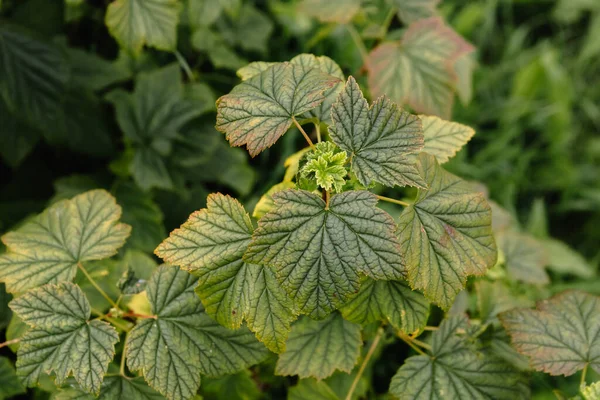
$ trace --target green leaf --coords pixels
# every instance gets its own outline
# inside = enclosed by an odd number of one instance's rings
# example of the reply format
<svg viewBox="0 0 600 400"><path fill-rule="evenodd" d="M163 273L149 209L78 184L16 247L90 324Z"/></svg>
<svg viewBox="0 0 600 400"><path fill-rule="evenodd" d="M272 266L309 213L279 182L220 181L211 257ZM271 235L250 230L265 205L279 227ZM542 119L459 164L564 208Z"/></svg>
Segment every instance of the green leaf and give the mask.
<svg viewBox="0 0 600 400"><path fill-rule="evenodd" d="M582 256L563 242L551 238L547 238L540 241L547 255L548 264L548 268L557 273L564 274L569 274L577 276L581 278L592 278L595 274L594 267Z"/></svg>
<svg viewBox="0 0 600 400"><path fill-rule="evenodd" d="M241 68L236 71L237 76L243 81L247 80L255 76L259 75L263 72L271 67L271 66L279 64L279 63L259 61L249 63L249 64Z"/></svg>
<svg viewBox="0 0 600 400"><path fill-rule="evenodd" d="M400 41L382 43L369 53L366 63L366 67L369 74L369 86L374 96L388 95L392 100L402 105L407 104L417 112L437 115L448 120L452 109L456 76L452 68L455 61L462 55L472 51L473 47L443 22L441 18L435 17L418 21L410 25Z"/></svg>
<svg viewBox="0 0 600 400"><path fill-rule="evenodd" d="M275 143L291 126L294 117L302 114L316 107L324 101L324 92L335 85L339 80L318 70L290 63L281 63L276 65L236 86L231 92L217 100L217 129L225 133L232 146L246 146L251 155L255 156Z"/></svg>
<svg viewBox="0 0 600 400"><path fill-rule="evenodd" d="M419 156L418 170L428 185L428 190L420 190L414 204L405 208L400 217L398 233L408 272L408 280L413 288L423 290L426 297L444 309L448 309L452 304L456 294L464 288L466 277L470 275L482 275L486 269L495 265L497 257L497 251L491 227L491 209L482 193L473 193L471 185L441 168L434 157L422 152Z"/></svg>
<svg viewBox="0 0 600 400"><path fill-rule="evenodd" d="M224 39L246 51L251 52L253 51L262 53L266 53L268 48L269 40L274 28L273 22L270 17L251 4L246 3L242 5L237 16L226 27L223 23L219 25L219 30Z"/></svg>
<svg viewBox="0 0 600 400"><path fill-rule="evenodd" d="M432 354L409 357L393 378L390 387L390 393L398 398L407 399L421 399L425 398L434 400L449 399L495 399L529 399L527 388L522 383L521 374L499 359L487 354L479 353L474 346L465 335L468 325L466 316L456 316L443 321L438 330L432 334Z"/></svg>
<svg viewBox="0 0 600 400"><path fill-rule="evenodd" d="M112 400L116 399L137 400L164 400L165 398L147 385L141 377L132 378L128 378L120 376L107 376L103 383L97 400ZM96 397L87 394L78 388L72 388L64 390L59 390L52 398L52 400L92 400Z"/></svg>
<svg viewBox="0 0 600 400"><path fill-rule="evenodd" d="M215 376L236 372L261 361L268 354L263 345L246 329L230 330L221 326L206 314L200 301L194 292L197 281L193 276L175 267L161 266L154 273L148 284L146 292L156 319L150 318L141 320L130 333L126 345L127 364L132 371L141 370L147 382L155 389L170 399L188 399L194 396L200 384L200 374Z"/></svg>
<svg viewBox="0 0 600 400"><path fill-rule="evenodd" d="M266 214L272 210L275 206L275 204L272 196L276 193L288 189L293 189L297 186L292 182L288 181L284 181L271 187L265 194L261 196L254 209L252 215L254 218L259 219Z"/></svg>
<svg viewBox="0 0 600 400"><path fill-rule="evenodd" d="M39 40L8 24L2 23L0 27L0 95L11 112L20 115L23 120L40 128L47 128L56 127L60 120L62 103L69 75L68 66L63 55L58 48Z"/></svg>
<svg viewBox="0 0 600 400"><path fill-rule="evenodd" d="M2 122L2 133L0 136L0 156L10 167L15 168L19 166L22 162L31 152L39 141L41 135L39 131L27 125L15 116L11 114L4 99L0 98L0 119Z"/></svg>
<svg viewBox="0 0 600 400"><path fill-rule="evenodd" d="M68 59L71 66L71 81L76 85L82 88L88 88L95 91L100 90L117 83L131 79L132 72L121 63L108 61L92 53L75 48L65 47Z"/></svg>
<svg viewBox="0 0 600 400"><path fill-rule="evenodd" d="M306 162L300 171L300 177L314 181L317 185L327 191L342 192L348 172L345 167L347 159L346 153L342 151L332 142L322 142L316 144L313 150L307 153L306 158Z"/></svg>
<svg viewBox="0 0 600 400"><path fill-rule="evenodd" d="M86 392L98 394L105 374L115 353L114 346L119 339L116 330L108 323L95 319L90 321L91 308L80 287L68 282L62 282L56 285L49 284L30 291L11 302L11 308L24 322L30 326L30 330L21 339L17 362L17 374L27 386L37 383L42 373L56 373L56 382L60 385L72 374L77 382Z"/></svg>
<svg viewBox="0 0 600 400"><path fill-rule="evenodd" d="M512 279L528 283L537 284L548 284L550 280L544 268L547 263L547 255L544 248L539 241L530 235L508 230L496 236L498 242L498 246L502 251L505 259L505 263L508 274Z"/></svg>
<svg viewBox="0 0 600 400"><path fill-rule="evenodd" d="M4 357L0 357L0 400L8 399L13 397L17 395L26 393L25 389L22 385L17 376L14 368L11 362L8 358Z"/></svg>
<svg viewBox="0 0 600 400"><path fill-rule="evenodd" d="M105 23L110 33L116 38L120 45L136 56L140 54L144 44L161 50L171 51L176 49L178 16L180 11L180 3L176 0L116 0L108 5L105 19Z"/></svg>
<svg viewBox="0 0 600 400"><path fill-rule="evenodd" d="M359 293L339 310L346 320L363 325L377 321L388 321L397 329L409 334L425 327L429 314L429 303L422 294L412 290L405 281L375 281L368 278L361 286Z"/></svg>
<svg viewBox="0 0 600 400"><path fill-rule="evenodd" d="M231 197L213 193L207 200L207 208L192 214L186 223L172 233L156 250L156 254L167 262L181 267L199 277L199 283L196 290L208 314L215 318L217 322L228 328L239 328L245 318L248 326L269 349L278 353L284 350L291 323L296 317L294 306L276 280L271 268L264 266L247 264L241 259L251 240L253 226L249 216L239 202Z"/></svg>
<svg viewBox="0 0 600 400"><path fill-rule="evenodd" d="M289 389L288 400L339 400L338 396L335 393L325 382L314 380L316 379L300 379L297 384Z"/></svg>
<svg viewBox="0 0 600 400"><path fill-rule="evenodd" d="M497 321L496 316L505 311L518 307L529 306L531 301L524 296L519 296L511 292L508 286L504 283L500 281L496 281L492 282L483 280L480 280L475 283L475 289L477 297L477 306L479 313L479 317L483 323L491 323Z"/></svg>
<svg viewBox="0 0 600 400"><path fill-rule="evenodd" d="M282 286L289 294L302 313L310 314L314 318L321 319L340 306L359 289L359 271L375 279L389 280L402 278L405 270L400 254L399 244L393 232L395 224L390 215L375 207L377 200L374 195L366 191L351 191L333 195L328 206L318 195L306 191L289 189L272 195L276 207L262 218L244 257L247 262L273 266L277 272L276 276Z"/></svg>
<svg viewBox="0 0 600 400"><path fill-rule="evenodd" d="M425 142L423 151L435 156L439 163L442 164L446 162L456 154L472 137L476 133L473 129L467 126L457 123L443 120L439 117L420 115L423 126L424 140Z"/></svg>
<svg viewBox="0 0 600 400"><path fill-rule="evenodd" d="M210 0L188 0L187 5L187 14L191 28L206 27L217 21L223 10L220 1Z"/></svg>
<svg viewBox="0 0 600 400"><path fill-rule="evenodd" d="M362 344L360 325L344 320L340 314L335 313L320 322L304 317L294 324L287 343L286 351L279 356L275 371L276 375L297 375L301 378L315 377L320 380L330 376L336 370L351 372L359 357Z"/></svg>
<svg viewBox="0 0 600 400"><path fill-rule="evenodd" d="M6 283L7 289L10 293L20 292L49 283L72 280L76 273L78 263L86 261L103 259L112 256L125 242L130 233L130 226L118 222L121 215L121 209L110 194L103 190L92 190L68 200L64 200L56 203L18 229L3 236L2 240L8 249L7 253L0 255L0 280Z"/></svg>
<svg viewBox="0 0 600 400"><path fill-rule="evenodd" d="M144 192L138 188L135 184L128 182L122 182L113 186L113 192L118 202L123 208L123 212L122 221L132 226L131 236L127 244L142 251L151 252L157 246L166 235L163 220L163 213L153 200L149 193Z"/></svg>
<svg viewBox="0 0 600 400"><path fill-rule="evenodd" d="M407 156L413 153L418 153L423 147L423 134L421 122L419 118L403 111L385 97L376 100L370 108L354 78L349 77L344 89L340 94L331 111L333 123L329 130L332 140L352 157L352 167L362 185L368 186L373 180L388 186L401 185L409 185L425 188L426 184L419 175L413 161Z"/></svg>
<svg viewBox="0 0 600 400"><path fill-rule="evenodd" d="M303 0L299 7L301 11L313 17L317 18L322 22L329 23L348 24L360 10L361 0Z"/></svg>
<svg viewBox="0 0 600 400"><path fill-rule="evenodd" d="M398 15L404 24L410 24L415 21L435 16L437 13L436 8L440 0L393 0L398 8Z"/></svg>
<svg viewBox="0 0 600 400"><path fill-rule="evenodd" d="M500 318L511 339L513 346L521 353L529 357L531 366L538 371L543 371L552 375L571 375L588 365L600 373L600 298L583 292L575 291L568 291L538 303L537 310L525 309L515 309L501 314Z"/></svg>
<svg viewBox="0 0 600 400"><path fill-rule="evenodd" d="M204 400L219 400L223 399L232 400L258 400L261 396L261 392L257 386L257 382L253 380L250 371L245 370L235 374L225 376L221 378L211 379L205 379L202 384L201 391Z"/></svg>
<svg viewBox="0 0 600 400"><path fill-rule="evenodd" d="M147 73L140 73L137 79L134 92L130 94L120 89L112 91L107 95L107 99L115 106L118 123L126 138L131 141L135 152L130 168L132 174L137 184L144 190L156 187L167 189L171 189L173 185L172 179L166 166L164 158L170 154L173 140L178 137L179 130L189 121L202 114L203 110L197 106L196 102L185 97L180 68L177 64L173 64Z"/></svg>
<svg viewBox="0 0 600 400"><path fill-rule="evenodd" d="M580 390L584 400L599 400L600 398L600 381L599 381L585 387Z"/></svg>

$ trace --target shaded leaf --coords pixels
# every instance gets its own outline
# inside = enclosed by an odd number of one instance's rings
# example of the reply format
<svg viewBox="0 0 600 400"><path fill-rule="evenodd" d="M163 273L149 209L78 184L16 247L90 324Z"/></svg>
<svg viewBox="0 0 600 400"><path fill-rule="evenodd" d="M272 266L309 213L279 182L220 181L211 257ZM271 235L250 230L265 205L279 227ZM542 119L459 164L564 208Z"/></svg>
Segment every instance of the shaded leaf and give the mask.
<svg viewBox="0 0 600 400"><path fill-rule="evenodd" d="M486 399L493 400L525 399L529 398L527 387L523 385L521 375L513 368L499 359L487 354L479 353L474 346L465 335L468 326L466 316L456 316L443 321L440 325L439 329L432 334L432 354L409 357L393 378L390 387L390 393L401 399L420 399L424 398L433 399Z"/></svg>
<svg viewBox="0 0 600 400"><path fill-rule="evenodd" d="M107 376L103 383L97 400L112 400L116 399L137 400L164 400L165 398L147 385L141 377L131 378L126 378L122 376ZM52 400L91 400L97 398L84 392L77 388L72 388L64 390L60 390L53 395Z"/></svg>
<svg viewBox="0 0 600 400"><path fill-rule="evenodd" d="M175 50L177 37L177 26L180 7L178 0L116 0L108 5L105 19L105 23L109 31L117 40L121 46L135 55L139 55L144 45L167 51Z"/></svg>
<svg viewBox="0 0 600 400"><path fill-rule="evenodd" d="M200 384L200 374L215 376L237 372L261 361L268 354L263 345L246 329L230 330L221 326L206 314L200 300L193 291L198 281L193 276L175 267L161 266L154 273L148 284L146 292L156 319L150 318L141 320L130 333L126 345L126 354L128 367L134 371L141 370L147 382L155 389L170 399L188 399L194 396Z"/></svg>
<svg viewBox="0 0 600 400"><path fill-rule="evenodd" d="M351 372L358 359L362 343L360 326L345 320L337 312L320 321L315 321L305 317L294 324L286 345L286 351L279 356L275 371L276 375L297 375L301 378L315 377L320 380L330 376L336 370Z"/></svg>
<svg viewBox="0 0 600 400"><path fill-rule="evenodd" d="M531 366L539 371L543 371L552 375L571 375L588 365L600 373L600 298L583 292L573 291L568 291L555 296L550 299L539 302L536 310L526 309L516 309L500 314L501 321L511 338L513 346L521 353L529 357Z"/></svg>
<svg viewBox="0 0 600 400"><path fill-rule="evenodd" d="M547 255L542 244L530 235L508 230L496 236L498 241L498 246L504 254L507 271L511 278L523 282L535 284L548 284L550 280L544 268L547 263Z"/></svg>
<svg viewBox="0 0 600 400"><path fill-rule="evenodd" d="M261 392L256 383L252 378L250 371L245 370L235 374L225 376L221 378L208 379L204 379L202 384L201 391L204 400L219 400L223 399L232 400L255 400L261 397Z"/></svg>
<svg viewBox="0 0 600 400"><path fill-rule="evenodd" d="M321 319L340 306L359 288L359 271L375 279L389 280L403 278L404 266L400 257L399 244L393 233L394 221L387 213L375 207L377 200L374 195L366 191L351 191L333 195L328 206L318 195L306 191L289 189L273 194L276 207L262 218L243 259L249 262L274 266L278 280L302 312Z"/></svg>
<svg viewBox="0 0 600 400"><path fill-rule="evenodd" d="M324 92L335 85L340 80L312 68L306 68L299 65L288 63L281 63L276 65L236 86L231 92L217 100L217 129L224 133L232 146L246 146L251 155L255 156L272 145L288 130L292 123L292 118L311 110L324 101Z"/></svg>
<svg viewBox="0 0 600 400"><path fill-rule="evenodd" d="M413 160L408 157L411 153L418 153L423 147L423 133L420 119L400 109L393 103L384 97L375 101L370 108L354 78L350 77L331 110L333 124L329 130L331 138L334 142L349 154L352 160L352 167L362 185L368 186L373 180L388 186L401 185L409 185L423 188L427 185L419 175Z"/></svg>
<svg viewBox="0 0 600 400"><path fill-rule="evenodd" d="M300 379L297 384L289 389L288 400L339 400L338 396L335 393L327 384L327 383L310 378L311 379Z"/></svg>
<svg viewBox="0 0 600 400"><path fill-rule="evenodd" d="M425 327L429 313L429 303L419 292L413 291L405 281L375 281L368 278L361 286L359 293L341 308L340 310L345 319L363 325L377 321L389 321L395 328L407 333L411 333Z"/></svg>
<svg viewBox="0 0 600 400"><path fill-rule="evenodd" d="M435 156L439 163L443 164L455 155L472 137L476 133L473 129L467 126L453 122L443 120L438 117L421 115L420 118L423 125L424 140L425 142L423 151Z"/></svg>
<svg viewBox="0 0 600 400"><path fill-rule="evenodd" d="M589 278L595 275L594 267L580 254L571 248L565 243L555 239L547 238L540 241L547 256L547 263L549 269L557 273L574 275L583 278Z"/></svg>
<svg viewBox="0 0 600 400"><path fill-rule="evenodd" d="M26 223L17 230L3 235L2 240L8 249L7 253L0 255L0 278L6 285L9 292L20 292L49 283L73 280L79 262L98 260L112 256L124 243L130 233L130 226L118 222L121 215L121 209L110 194L103 190L92 190L68 200L63 200L56 203Z"/></svg>
<svg viewBox="0 0 600 400"><path fill-rule="evenodd" d="M8 399L13 397L17 395L26 393L26 389L22 385L18 378L14 368L11 362L8 358L4 357L0 357L0 400Z"/></svg>
<svg viewBox="0 0 600 400"><path fill-rule="evenodd" d="M39 131L29 126L10 113L4 99L0 98L0 119L2 122L2 133L0 136L0 155L5 162L12 168L18 167L34 148L38 142L41 135Z"/></svg>
<svg viewBox="0 0 600 400"><path fill-rule="evenodd" d="M320 20L321 22L345 24L349 23L358 12L360 10L361 0L303 0L300 6L300 10L305 13Z"/></svg>
<svg viewBox="0 0 600 400"><path fill-rule="evenodd" d="M433 17L411 24L400 41L382 43L369 53L366 64L369 75L369 86L374 96L388 95L392 100L400 104L408 104L417 112L437 115L443 118L449 118L452 109L454 88L456 77L452 68L455 61L462 55L472 51L473 47L445 24L441 18Z"/></svg>
<svg viewBox="0 0 600 400"><path fill-rule="evenodd" d="M114 346L119 339L116 331L110 324L96 319L90 321L91 308L84 294L79 287L69 282L62 282L56 285L51 284L32 290L12 301L11 308L30 328L21 339L17 362L17 373L23 383L29 386L37 383L42 373L56 373L56 382L60 385L72 374L77 382L86 392L98 394L105 374L115 353Z"/></svg>
<svg viewBox="0 0 600 400"><path fill-rule="evenodd" d="M442 169L434 157L422 152L419 156L418 170L428 184L428 190L420 190L414 204L405 208L400 217L398 232L408 272L408 280L413 288L423 290L426 297L444 309L448 309L452 304L456 294L464 288L466 277L470 275L482 275L486 269L495 265L497 257L497 251L491 227L491 209L482 193L473 193L470 185L466 182Z"/></svg>
<svg viewBox="0 0 600 400"><path fill-rule="evenodd" d="M398 15L404 24L409 24L415 21L435 16L437 13L436 8L440 0L393 0L398 8Z"/></svg>

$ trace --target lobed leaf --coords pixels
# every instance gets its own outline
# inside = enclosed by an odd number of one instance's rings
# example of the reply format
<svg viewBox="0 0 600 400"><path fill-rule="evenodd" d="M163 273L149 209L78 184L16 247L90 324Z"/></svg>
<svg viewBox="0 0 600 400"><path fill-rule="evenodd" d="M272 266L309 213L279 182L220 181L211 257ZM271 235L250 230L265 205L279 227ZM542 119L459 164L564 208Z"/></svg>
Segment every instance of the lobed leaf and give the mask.
<svg viewBox="0 0 600 400"><path fill-rule="evenodd" d="M540 242L530 235L508 230L497 235L498 247L502 250L505 260L504 262L509 275L512 279L533 284L548 284L550 280L544 268L547 263L547 255L544 248Z"/></svg>
<svg viewBox="0 0 600 400"><path fill-rule="evenodd" d="M390 322L392 326L406 333L412 333L424 327L429 315L429 303L422 294L412 290L405 281L376 281L368 279L361 284L360 292L339 310L346 320L363 325L377 321L385 320Z"/></svg>
<svg viewBox="0 0 600 400"><path fill-rule="evenodd" d="M313 109L325 100L324 92L335 85L339 80L316 69L290 63L280 63L273 66L236 86L231 92L217 100L217 129L224 133L232 146L246 146L251 155L255 156L275 143L291 126L293 118Z"/></svg>
<svg viewBox="0 0 600 400"><path fill-rule="evenodd" d="M318 195L306 191L290 189L275 193L272 198L277 206L262 218L244 257L247 262L274 266L277 272L276 276L281 285L289 294L300 311L320 320L340 306L359 289L359 271L375 279L390 280L403 278L404 266L400 257L399 243L393 233L394 221L387 213L375 207L377 200L374 195L366 191L351 191L333 195L328 206Z"/></svg>
<svg viewBox="0 0 600 400"><path fill-rule="evenodd" d="M267 266L248 264L241 259L251 240L251 236L254 229L250 218L240 203L231 197L218 194L208 196L207 208L192 214L186 223L172 233L156 250L156 254L168 262L183 268L199 277L199 283L196 291L203 303L207 313L216 319L222 325L229 328L239 328L244 318L248 322L248 326L269 349L278 353L284 350L291 323L296 317L294 306L276 280L272 269Z"/></svg>
<svg viewBox="0 0 600 400"><path fill-rule="evenodd" d="M177 35L177 27L180 9L180 3L176 0L116 0L108 5L105 19L105 23L109 31L117 40L121 46L136 56L140 54L144 44L161 50L171 51L176 49Z"/></svg>
<svg viewBox="0 0 600 400"><path fill-rule="evenodd" d="M399 220L398 233L405 259L409 282L413 288L423 290L426 297L444 309L448 309L452 304L456 294L463 289L468 275L482 275L486 269L496 264L497 252L491 226L491 209L482 193L473 193L470 185L466 182L442 169L434 157L425 153L420 153L418 168L430 189L424 191L420 191L414 203L403 210Z"/></svg>
<svg viewBox="0 0 600 400"><path fill-rule="evenodd" d="M116 330L109 324L99 320L89 320L91 312L90 305L79 287L69 282L62 282L56 285L49 284L30 291L12 301L10 307L30 328L25 335L21 338L17 361L17 373L24 384L30 386L38 382L42 373L55 373L56 381L60 386L71 374L85 392L98 394L105 374L115 353L114 346L119 339Z"/></svg>
<svg viewBox="0 0 600 400"><path fill-rule="evenodd" d="M577 291L568 291L555 296L550 299L539 302L536 310L526 309L515 309L503 313L499 316L512 341L513 346L521 353L529 357L531 366L539 371L543 371L552 375L571 375L588 365L600 373L600 299L596 296Z"/></svg>
<svg viewBox="0 0 600 400"><path fill-rule="evenodd" d="M132 400L166 400L163 396L148 386L141 377L129 378L118 376L107 376L103 383L98 398L84 392L77 388L71 388L64 390L60 390L53 395L52 400L94 400L92 399L105 400L123 399Z"/></svg>
<svg viewBox="0 0 600 400"><path fill-rule="evenodd" d="M442 164L446 162L456 154L472 137L476 133L473 129L467 126L457 123L443 120L438 117L421 115L420 118L423 124L424 142L424 146L423 151L435 156L439 163Z"/></svg>
<svg viewBox="0 0 600 400"><path fill-rule="evenodd" d="M350 76L345 86L331 110L333 124L329 130L331 138L334 142L349 154L352 160L352 167L362 185L368 186L373 180L388 186L401 185L409 185L423 188L427 185L419 175L414 163L408 156L413 153L418 153L423 147L423 135L421 123L419 118L403 111L390 101L383 97L375 101L370 108L354 78Z"/></svg>
<svg viewBox="0 0 600 400"><path fill-rule="evenodd" d="M474 346L464 334L468 328L466 316L454 316L442 322L438 330L432 334L432 354L409 357L393 378L390 387L390 393L402 400L429 398L433 400L450 399L498 400L523 399L529 398L527 387L523 384L521 375L513 368L499 359L488 354L479 353Z"/></svg>
<svg viewBox="0 0 600 400"><path fill-rule="evenodd" d="M453 95L456 78L453 68L454 62L462 55L473 51L473 47L449 27L438 16L414 22L410 25L400 41L382 43L369 53L366 63L366 67L369 74L369 86L374 96L389 95L392 100L402 105L407 104L417 112L437 115L443 118L449 118L453 103Z"/></svg>
<svg viewBox="0 0 600 400"><path fill-rule="evenodd" d="M337 312L320 321L316 321L305 317L298 321L293 327L286 345L286 351L279 356L275 371L276 375L297 375L301 378L315 377L320 380L330 376L336 370L351 372L358 359L362 343L360 326L344 319Z"/></svg>
<svg viewBox="0 0 600 400"><path fill-rule="evenodd" d="M261 361L267 354L266 349L245 329L231 330L224 328L206 314L200 301L194 292L197 281L192 275L177 268L163 265L156 270L148 283L147 292L152 311L156 315L156 319L150 318L142 320L129 334L125 352L129 368L134 371L141 370L147 382L155 389L170 399L188 399L194 396L200 384L200 374L215 376L236 372Z"/></svg>
<svg viewBox="0 0 600 400"><path fill-rule="evenodd" d="M6 283L8 292L22 292L49 283L72 280L75 276L78 263L91 260L98 260L110 257L124 244L131 231L130 226L118 222L121 215L121 209L110 194L104 190L92 190L68 200L59 201L15 231L6 234L1 238L9 251L0 256L0 280Z"/></svg>

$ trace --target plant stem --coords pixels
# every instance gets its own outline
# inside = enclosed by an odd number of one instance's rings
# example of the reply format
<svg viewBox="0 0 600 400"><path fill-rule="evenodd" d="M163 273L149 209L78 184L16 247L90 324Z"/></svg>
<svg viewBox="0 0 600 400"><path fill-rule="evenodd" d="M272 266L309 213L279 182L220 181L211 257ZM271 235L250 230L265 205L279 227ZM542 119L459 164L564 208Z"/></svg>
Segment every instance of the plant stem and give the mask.
<svg viewBox="0 0 600 400"><path fill-rule="evenodd" d="M297 121L294 116L292 116L292 120L293 122L303 135L310 146L310 147L314 149L315 147L313 143L308 135L305 131Z"/></svg>
<svg viewBox="0 0 600 400"><path fill-rule="evenodd" d="M351 400L353 394L364 371L369 361L377 347L383 335L384 331L383 326L380 326L374 339L360 367L354 379L345 399L346 400Z"/></svg>
<svg viewBox="0 0 600 400"><path fill-rule="evenodd" d="M431 347L430 345L419 340L414 338L410 337L410 340L415 344L427 350L431 351Z"/></svg>
<svg viewBox="0 0 600 400"><path fill-rule="evenodd" d="M439 329L438 327L432 326L427 326L422 329L425 331L435 331Z"/></svg>
<svg viewBox="0 0 600 400"><path fill-rule="evenodd" d="M145 319L157 319L157 316L153 315L138 314L133 312L127 312L123 314L122 313L122 317L131 317Z"/></svg>
<svg viewBox="0 0 600 400"><path fill-rule="evenodd" d="M389 26L392 21L395 14L396 14L396 10L395 7L391 7L387 14L381 29L380 36L381 38L385 38L386 35L389 29Z"/></svg>
<svg viewBox="0 0 600 400"><path fill-rule="evenodd" d="M94 287L113 307L118 309L118 306L95 281L90 275L80 262L77 263L78 268L79 268Z"/></svg>
<svg viewBox="0 0 600 400"><path fill-rule="evenodd" d="M195 78L191 69L189 65L185 59L178 50L175 50L174 53L180 65L186 74L188 78L189 81L194 82Z"/></svg>
<svg viewBox="0 0 600 400"><path fill-rule="evenodd" d="M317 138L317 142L320 143L321 141L320 124L318 123L314 123L315 127L316 134Z"/></svg>
<svg viewBox="0 0 600 400"><path fill-rule="evenodd" d="M589 363L586 363L582 372L581 377L580 383L580 387L582 387L586 385L586 376Z"/></svg>
<svg viewBox="0 0 600 400"><path fill-rule="evenodd" d="M411 205L411 204L406 202L383 196L377 195L375 196L380 200L384 201L401 205L407 207Z"/></svg>
<svg viewBox="0 0 600 400"><path fill-rule="evenodd" d="M326 189L325 191L326 208L327 209L329 209L330 195L330 194Z"/></svg>
<svg viewBox="0 0 600 400"><path fill-rule="evenodd" d="M0 343L0 348L5 347L10 345L15 344L20 342L20 338L17 338L10 340L3 343Z"/></svg>
<svg viewBox="0 0 600 400"><path fill-rule="evenodd" d="M345 25L346 28L350 34L358 49L361 56L361 58L363 62L363 64L366 64L368 56L368 53L365 45L360 35L351 23Z"/></svg>
<svg viewBox="0 0 600 400"><path fill-rule="evenodd" d="M123 348L120 365L120 374L121 376L126 377L125 372L125 355L126 353L125 348ZM127 343L128 335L129 337L129 332L127 332L125 336L125 344Z"/></svg>
<svg viewBox="0 0 600 400"><path fill-rule="evenodd" d="M427 354L420 349L420 348L415 345L414 340L415 339L412 339L407 335L400 331L397 332L398 337L411 347L414 350L421 355L425 355Z"/></svg>

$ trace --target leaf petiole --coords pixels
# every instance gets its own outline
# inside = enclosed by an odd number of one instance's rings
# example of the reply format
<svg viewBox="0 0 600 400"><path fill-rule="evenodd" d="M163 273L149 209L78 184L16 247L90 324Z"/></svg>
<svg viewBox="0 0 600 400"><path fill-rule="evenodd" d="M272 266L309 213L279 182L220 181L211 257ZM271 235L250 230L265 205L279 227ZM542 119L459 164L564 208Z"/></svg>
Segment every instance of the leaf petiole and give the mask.
<svg viewBox="0 0 600 400"><path fill-rule="evenodd" d="M9 340L3 343L0 343L0 348L2 348L10 345L15 344L20 342L20 338L14 338L16 339Z"/></svg>
<svg viewBox="0 0 600 400"><path fill-rule="evenodd" d="M347 394L345 400L351 400L352 396L369 361L377 347L383 335L384 331L384 327L380 326L374 339L357 373Z"/></svg>
<svg viewBox="0 0 600 400"><path fill-rule="evenodd" d="M411 347L414 350L421 355L426 355L426 354L422 349L417 346L419 346L427 350L431 351L431 347L427 344L420 341L411 337L403 332L399 330L397 332L398 337Z"/></svg>
<svg viewBox="0 0 600 400"><path fill-rule="evenodd" d="M376 196L379 200L388 202L401 205L407 207L411 205L412 204L403 201L383 196L377 195Z"/></svg>
<svg viewBox="0 0 600 400"><path fill-rule="evenodd" d="M312 141L308 135L295 118L296 117L292 116L292 120L293 122L303 135L310 146L310 147L314 149L315 147Z"/></svg>
<svg viewBox="0 0 600 400"><path fill-rule="evenodd" d="M80 261L77 264L78 267L83 273L89 281L95 288L113 307L118 309L118 306L106 293L95 281L83 266Z"/></svg>
<svg viewBox="0 0 600 400"><path fill-rule="evenodd" d="M580 382L580 389L584 387L586 384L586 376L589 363L586 363L583 370L582 371Z"/></svg>
<svg viewBox="0 0 600 400"><path fill-rule="evenodd" d="M195 78L191 69L189 65L185 59L182 55L178 50L174 50L174 54L178 62L186 74L187 77L190 82L194 82Z"/></svg>

